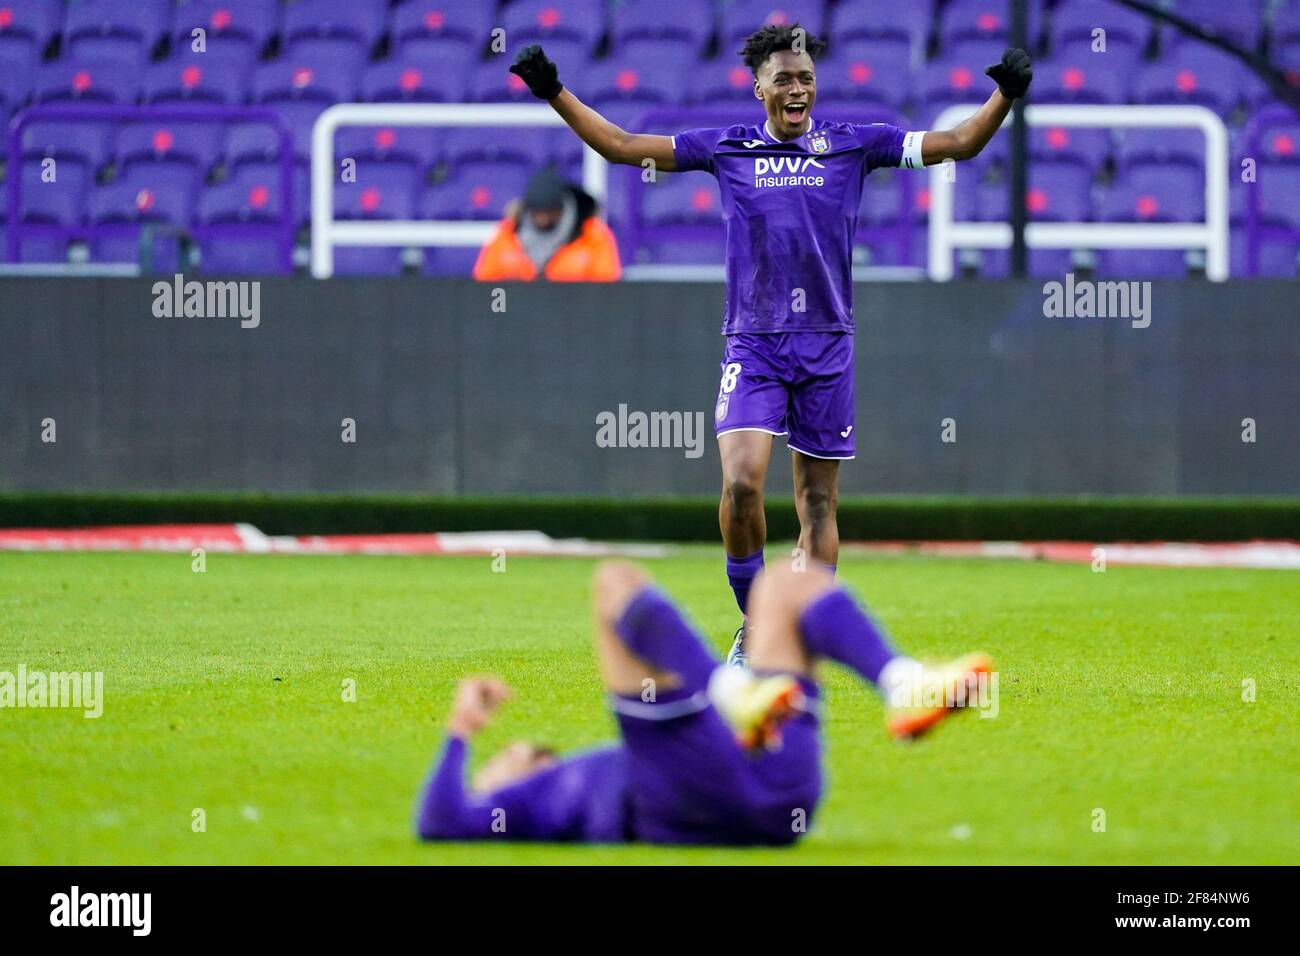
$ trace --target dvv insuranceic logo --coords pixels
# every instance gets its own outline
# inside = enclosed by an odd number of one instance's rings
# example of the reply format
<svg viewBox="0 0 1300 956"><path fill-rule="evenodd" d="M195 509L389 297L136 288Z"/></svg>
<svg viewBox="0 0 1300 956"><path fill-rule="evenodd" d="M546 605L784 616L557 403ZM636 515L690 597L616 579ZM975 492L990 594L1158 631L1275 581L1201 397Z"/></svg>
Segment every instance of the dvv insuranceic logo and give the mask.
<svg viewBox="0 0 1300 956"><path fill-rule="evenodd" d="M808 175L808 170L813 169L825 170L825 166L813 157L782 156L778 157L755 157L754 180L755 187L806 186L824 186L824 178L819 175Z"/></svg>

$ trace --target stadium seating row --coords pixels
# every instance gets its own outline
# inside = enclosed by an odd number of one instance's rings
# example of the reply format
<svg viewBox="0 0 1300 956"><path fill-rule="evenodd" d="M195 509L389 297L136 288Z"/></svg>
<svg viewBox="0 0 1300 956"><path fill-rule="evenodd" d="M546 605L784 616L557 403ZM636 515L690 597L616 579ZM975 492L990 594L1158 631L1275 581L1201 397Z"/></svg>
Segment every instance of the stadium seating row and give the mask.
<svg viewBox="0 0 1300 956"><path fill-rule="evenodd" d="M979 64L997 59L1007 32L1005 0L925 0L901 6L851 0L828 3L683 0L666 21L661 6L641 0L618 2L412 0L390 6L378 0L206 0L109 3L104 0L0 0L0 112L31 103L255 104L271 107L283 118L294 140L294 225L307 221L310 127L326 105L347 100L532 102L523 86L485 46L495 23L505 26L511 47L541 39L566 63L565 81L615 121L636 129L647 110L695 103L702 125L718 125L707 113L752 108L751 76L732 54L737 40L761 23L799 18L835 41L819 72L819 102L892 110L902 125L925 128L942 109L987 95ZM180 227L277 220L281 215L277 134L264 124L96 124L43 120L26 127L22 140L22 221L65 231L96 224L155 222ZM1239 125L1272 101L1268 88L1218 51L1155 32L1147 19L1112 3L1031 3L1031 31L1051 55L1035 64L1037 102L1175 102L1204 104ZM551 162L577 177L581 154L577 139L563 130L381 129L340 130L335 153L361 162L362 183L336 195L338 216L495 219L532 169ZM1203 176L1203 143L1195 131L1032 130L1035 184L1026 200L1032 216L1055 219L1068 192L1071 214L1086 219L1197 218L1202 191L1184 188L1188 175ZM697 239L717 262L716 186L702 177L668 178L653 196L615 175L608 206L629 260L695 261ZM1173 10L1232 39L1300 66L1300 5L1179 2ZM1265 226L1300 231L1292 202L1300 123L1272 129L1262 142L1259 204ZM862 212L864 237L924 218L925 189L884 173L872 177ZM959 216L1001 219L1007 204L999 170L1008 142L999 136L958 185ZM876 261L917 264L917 248L890 236L873 254ZM40 162L51 157L62 163L61 190L39 178ZM126 241L108 247L90 243L91 258L132 257ZM65 253L53 232L22 247L26 259L45 243L57 259ZM1107 53L1090 50L1099 15L1107 31ZM1245 223L1243 189L1233 189L1233 224ZM190 49L196 23L209 32L204 53ZM424 258L461 261L462 252Z"/></svg>

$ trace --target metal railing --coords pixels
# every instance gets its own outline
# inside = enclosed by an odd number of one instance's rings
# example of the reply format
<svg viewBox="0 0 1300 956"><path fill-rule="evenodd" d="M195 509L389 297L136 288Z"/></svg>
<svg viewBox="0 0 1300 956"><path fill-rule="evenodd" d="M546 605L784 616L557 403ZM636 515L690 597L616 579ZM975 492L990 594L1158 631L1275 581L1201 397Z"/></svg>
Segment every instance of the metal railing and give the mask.
<svg viewBox="0 0 1300 956"><path fill-rule="evenodd" d="M509 127L563 126L565 121L548 106L535 104L374 104L342 104L330 107L318 117L312 131L311 272L315 278L329 278L333 273L333 250L335 245L356 246L480 246L488 241L497 227L494 221L431 220L423 221L381 220L335 221L333 203L335 177L334 132L343 126L396 126ZM608 163L594 151L584 145L583 188L602 204L607 194Z"/></svg>
<svg viewBox="0 0 1300 956"><path fill-rule="evenodd" d="M1114 128L1197 128L1205 134L1205 217L1203 222L1144 222L1140 223L1092 222L1029 222L1025 228L1025 244L1032 249L1172 249L1205 248L1206 254L1205 276L1212 281L1226 281L1229 273L1228 134L1222 120L1206 107L1182 105L1034 105L1025 106L1025 121L1031 126ZM929 278L944 281L953 278L953 251L960 248L1009 248L1013 240L1009 223L960 221L953 220L954 185L941 164L930 167ZM965 104L942 111L932 128L949 130L972 114L977 107Z"/></svg>

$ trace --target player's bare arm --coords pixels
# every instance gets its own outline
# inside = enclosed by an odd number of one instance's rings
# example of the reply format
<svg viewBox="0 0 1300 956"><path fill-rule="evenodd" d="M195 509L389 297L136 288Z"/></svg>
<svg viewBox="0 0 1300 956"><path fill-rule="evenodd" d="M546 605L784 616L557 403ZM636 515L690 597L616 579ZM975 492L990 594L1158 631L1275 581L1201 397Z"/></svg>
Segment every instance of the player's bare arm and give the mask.
<svg viewBox="0 0 1300 956"><path fill-rule="evenodd" d="M1001 62L988 67L985 72L998 83L998 88L974 115L949 131L926 131L922 143L922 160L924 165L934 165L950 159L956 161L968 160L979 154L1001 126L1012 106L1014 99L1025 95L1033 75L1029 57L1023 50L1011 49L1004 53Z"/></svg>
<svg viewBox="0 0 1300 956"><path fill-rule="evenodd" d="M652 160L658 170L670 172L676 169L671 137L628 133L583 103L559 82L557 65L548 59L540 46L533 44L520 51L509 71L521 77L534 96L547 101L583 141L610 163L640 166L646 159Z"/></svg>

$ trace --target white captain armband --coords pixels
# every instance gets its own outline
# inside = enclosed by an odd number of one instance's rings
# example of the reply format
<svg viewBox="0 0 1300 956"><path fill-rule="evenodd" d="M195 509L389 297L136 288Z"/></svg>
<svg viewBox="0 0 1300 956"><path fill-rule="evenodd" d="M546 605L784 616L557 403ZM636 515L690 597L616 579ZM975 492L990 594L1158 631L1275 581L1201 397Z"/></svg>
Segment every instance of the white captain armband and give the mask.
<svg viewBox="0 0 1300 956"><path fill-rule="evenodd" d="M918 169L923 168L922 153L922 142L927 131L911 131L906 133L903 141L902 154L899 164L899 168Z"/></svg>

